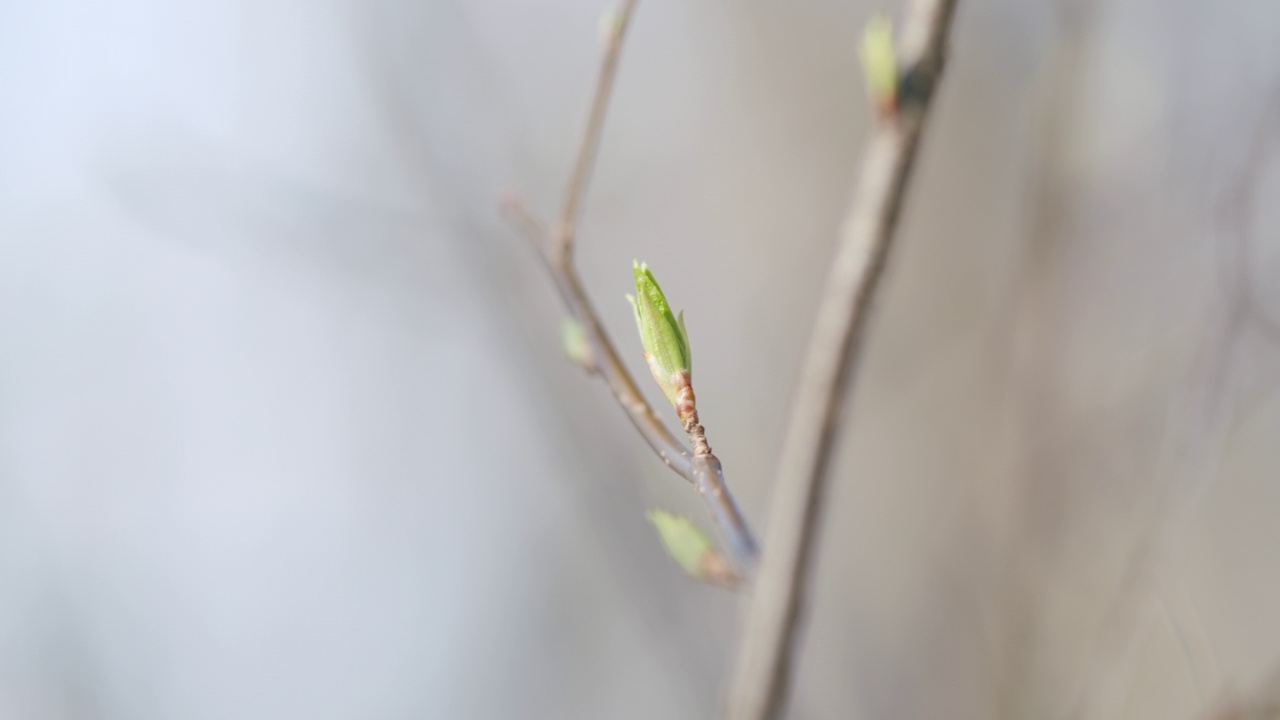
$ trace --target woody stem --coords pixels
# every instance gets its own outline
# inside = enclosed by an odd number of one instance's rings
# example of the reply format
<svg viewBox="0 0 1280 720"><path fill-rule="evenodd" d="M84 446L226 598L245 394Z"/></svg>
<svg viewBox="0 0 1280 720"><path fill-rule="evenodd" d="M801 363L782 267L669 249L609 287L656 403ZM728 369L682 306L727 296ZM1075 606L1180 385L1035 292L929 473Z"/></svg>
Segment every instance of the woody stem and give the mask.
<svg viewBox="0 0 1280 720"><path fill-rule="evenodd" d="M699 420L696 404L696 397L692 388L690 374L686 371L679 371L672 376L672 385L675 391L675 408L683 428L688 435L694 449L694 456L711 455L712 451L707 441L705 431Z"/></svg>

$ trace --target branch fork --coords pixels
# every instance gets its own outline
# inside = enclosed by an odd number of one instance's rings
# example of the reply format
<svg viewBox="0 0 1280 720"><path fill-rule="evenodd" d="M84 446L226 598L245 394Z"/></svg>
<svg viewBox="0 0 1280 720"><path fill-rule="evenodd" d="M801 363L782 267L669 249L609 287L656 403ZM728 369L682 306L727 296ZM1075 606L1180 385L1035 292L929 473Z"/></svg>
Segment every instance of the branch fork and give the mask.
<svg viewBox="0 0 1280 720"><path fill-rule="evenodd" d="M718 551L705 542L697 540L683 523L653 522L674 557L673 540L702 554L682 566L701 579L732 587L743 587L753 575L758 552L754 536L728 489L719 460L713 455L698 417L692 382L688 344L682 316L676 321L647 267L636 263L637 297L634 301L648 365L673 406L688 437L692 452L669 431L643 396L617 352L583 288L573 258L577 223L599 146L623 40L637 0L625 0L619 9L607 15L602 23L604 51L586 126L557 221L550 227L538 221L519 199L513 196L502 202L503 213L515 228L532 243L578 327L572 332L587 345L571 355L590 373L601 377L651 449L676 473L690 482L704 501L725 551ZM640 317L659 304L662 323L646 328Z"/></svg>

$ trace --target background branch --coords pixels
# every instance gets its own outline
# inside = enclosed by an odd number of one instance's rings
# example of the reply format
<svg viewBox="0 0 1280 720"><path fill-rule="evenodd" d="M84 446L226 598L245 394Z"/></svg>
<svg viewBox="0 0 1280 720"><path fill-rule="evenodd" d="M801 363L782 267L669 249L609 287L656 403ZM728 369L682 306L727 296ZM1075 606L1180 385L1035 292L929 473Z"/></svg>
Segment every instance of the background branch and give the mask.
<svg viewBox="0 0 1280 720"><path fill-rule="evenodd" d="M1245 693L1234 693L1215 704L1215 706L1200 716L1206 720L1280 720L1280 667L1276 667L1260 684Z"/></svg>
<svg viewBox="0 0 1280 720"><path fill-rule="evenodd" d="M909 6L901 35L901 64L912 84L899 113L885 117L872 133L815 323L812 339L801 371L779 465L765 547L729 689L727 717L737 720L777 718L784 706L799 613L803 607L831 453L846 390L895 229L926 114L943 61L956 0L918 0Z"/></svg>

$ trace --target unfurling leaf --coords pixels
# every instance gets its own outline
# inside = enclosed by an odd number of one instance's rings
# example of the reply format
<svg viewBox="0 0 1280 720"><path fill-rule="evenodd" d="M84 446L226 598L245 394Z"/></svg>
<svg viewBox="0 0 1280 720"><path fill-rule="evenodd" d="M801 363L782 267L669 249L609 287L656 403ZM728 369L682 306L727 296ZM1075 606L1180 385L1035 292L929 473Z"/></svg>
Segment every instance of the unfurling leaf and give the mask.
<svg viewBox="0 0 1280 720"><path fill-rule="evenodd" d="M899 78L896 59L891 21L884 15L876 15L868 23L864 31L860 52L869 95L872 101L881 112L890 112L896 107Z"/></svg>
<svg viewBox="0 0 1280 720"><path fill-rule="evenodd" d="M672 377L679 373L684 373L686 377L691 376L691 353L682 311L678 317L674 315L659 285L646 264L632 262L637 295L627 297L633 308L646 359L655 380L671 403L676 406L676 388Z"/></svg>

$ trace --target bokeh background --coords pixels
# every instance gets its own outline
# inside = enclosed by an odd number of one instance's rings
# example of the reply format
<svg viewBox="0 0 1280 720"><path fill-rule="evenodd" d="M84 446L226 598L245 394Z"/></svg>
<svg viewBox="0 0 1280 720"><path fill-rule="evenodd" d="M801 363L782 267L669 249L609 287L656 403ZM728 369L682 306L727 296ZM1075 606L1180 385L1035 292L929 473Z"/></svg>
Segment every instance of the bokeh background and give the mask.
<svg viewBox="0 0 1280 720"><path fill-rule="evenodd" d="M593 83L603 2L499 0L7 1L0 12L0 718L18 720L457 718L713 718L742 605L736 596L686 580L664 557L642 514L655 505L703 517L695 496L645 450L603 387L560 358L558 301L528 247L497 218L497 199L514 188L545 216L556 207ZM841 439L791 718L1195 718L1227 690L1256 684L1280 658L1280 126L1280 4L1258 0L961 0L951 56ZM702 416L745 512L762 524L790 394L869 119L855 42L872 11L898 12L897 2L643 2L633 24L578 252L587 285L634 370L644 373L625 301L632 257L649 261L689 320Z"/></svg>

